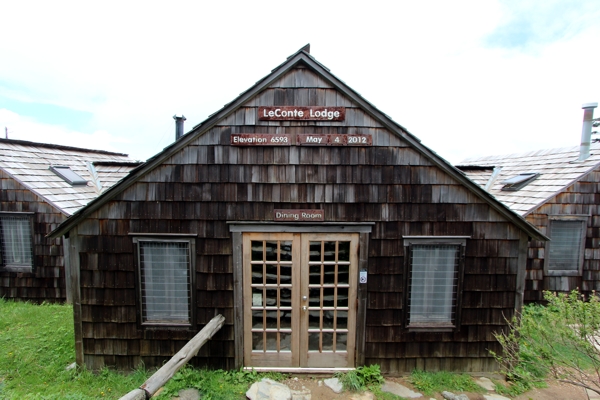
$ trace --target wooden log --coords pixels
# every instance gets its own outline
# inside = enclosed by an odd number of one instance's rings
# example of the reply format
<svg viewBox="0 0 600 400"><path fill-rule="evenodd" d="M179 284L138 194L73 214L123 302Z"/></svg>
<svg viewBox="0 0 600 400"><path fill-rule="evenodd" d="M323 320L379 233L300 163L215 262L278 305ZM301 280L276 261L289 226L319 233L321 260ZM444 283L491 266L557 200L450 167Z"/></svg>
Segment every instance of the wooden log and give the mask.
<svg viewBox="0 0 600 400"><path fill-rule="evenodd" d="M121 397L120 400L145 400L150 397L147 397L147 392L144 390L138 388L138 389L133 390L127 394Z"/></svg>
<svg viewBox="0 0 600 400"><path fill-rule="evenodd" d="M139 388L132 391L119 399L122 400L135 400L148 399L153 396L156 392L170 380L177 371L181 368L193 357L197 354L199 350L216 332L220 330L224 323L225 318L220 314L215 317L175 355L143 384Z"/></svg>

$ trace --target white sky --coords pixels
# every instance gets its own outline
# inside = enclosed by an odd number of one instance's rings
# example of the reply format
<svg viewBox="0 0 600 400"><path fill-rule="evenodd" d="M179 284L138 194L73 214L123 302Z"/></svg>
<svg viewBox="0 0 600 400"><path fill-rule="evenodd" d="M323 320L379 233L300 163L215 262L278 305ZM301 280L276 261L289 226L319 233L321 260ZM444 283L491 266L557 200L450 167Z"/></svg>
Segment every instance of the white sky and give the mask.
<svg viewBox="0 0 600 400"><path fill-rule="evenodd" d="M558 1L360 1L171 1L167 2L149 1L7 1L0 2L0 127L7 127L10 138L124 152L142 161L160 151L174 140L174 114L186 115L186 132L258 81L306 43L311 43L311 54L339 78L447 160L455 164L467 157L579 145L584 103L600 101L600 0Z"/></svg>

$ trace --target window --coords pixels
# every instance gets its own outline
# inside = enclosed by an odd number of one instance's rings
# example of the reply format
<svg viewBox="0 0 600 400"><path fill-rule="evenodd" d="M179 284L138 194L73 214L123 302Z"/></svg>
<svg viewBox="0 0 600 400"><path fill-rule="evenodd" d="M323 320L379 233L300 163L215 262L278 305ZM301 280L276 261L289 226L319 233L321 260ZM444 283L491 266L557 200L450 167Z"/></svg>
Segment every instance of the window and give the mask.
<svg viewBox="0 0 600 400"><path fill-rule="evenodd" d="M185 326L192 325L193 319L192 299L193 291L193 269L194 240L190 238L144 238L138 237L133 239L137 246L137 256L140 287L141 321L142 325L176 325Z"/></svg>
<svg viewBox="0 0 600 400"><path fill-rule="evenodd" d="M546 258L545 267L547 276L576 276L581 275L582 271L585 241L585 233L587 220L587 216L549 216L549 236L551 240L546 243Z"/></svg>
<svg viewBox="0 0 600 400"><path fill-rule="evenodd" d="M432 238L418 237L420 238L405 238L404 243L406 248L407 260L406 301L406 326L412 330L453 330L457 325L457 316L462 268L466 238Z"/></svg>
<svg viewBox="0 0 600 400"><path fill-rule="evenodd" d="M500 190L507 191L516 191L524 187L537 178L541 174L537 173L522 173L506 180L501 183L505 185Z"/></svg>
<svg viewBox="0 0 600 400"><path fill-rule="evenodd" d="M70 169L70 167L66 166L50 166L49 169L68 183L73 186L78 185L87 185L87 181L78 174Z"/></svg>
<svg viewBox="0 0 600 400"><path fill-rule="evenodd" d="M32 271L33 263L33 253L32 214L20 213L0 213L1 253L1 266L6 270L21 272L28 272Z"/></svg>

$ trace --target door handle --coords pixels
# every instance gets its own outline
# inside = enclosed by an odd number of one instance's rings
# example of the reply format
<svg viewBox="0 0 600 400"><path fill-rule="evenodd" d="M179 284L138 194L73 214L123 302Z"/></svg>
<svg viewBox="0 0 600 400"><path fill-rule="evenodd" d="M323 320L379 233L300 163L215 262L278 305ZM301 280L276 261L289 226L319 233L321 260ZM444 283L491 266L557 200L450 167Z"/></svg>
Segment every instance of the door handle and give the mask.
<svg viewBox="0 0 600 400"><path fill-rule="evenodd" d="M308 306L307 308L307 306L302 306L302 310L305 311L307 311Z"/></svg>

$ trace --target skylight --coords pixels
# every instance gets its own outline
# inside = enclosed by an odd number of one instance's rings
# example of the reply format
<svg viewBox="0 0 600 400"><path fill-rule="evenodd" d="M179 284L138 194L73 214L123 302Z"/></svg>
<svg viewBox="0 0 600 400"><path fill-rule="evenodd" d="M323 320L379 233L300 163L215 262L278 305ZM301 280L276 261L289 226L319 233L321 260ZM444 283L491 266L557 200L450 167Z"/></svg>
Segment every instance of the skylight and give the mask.
<svg viewBox="0 0 600 400"><path fill-rule="evenodd" d="M87 181L75 172L71 170L69 166L50 166L49 169L68 183L74 186L79 185L87 185Z"/></svg>
<svg viewBox="0 0 600 400"><path fill-rule="evenodd" d="M505 185L502 188L502 190L507 191L516 191L522 188L538 177L540 173L522 173L506 180L501 183Z"/></svg>

